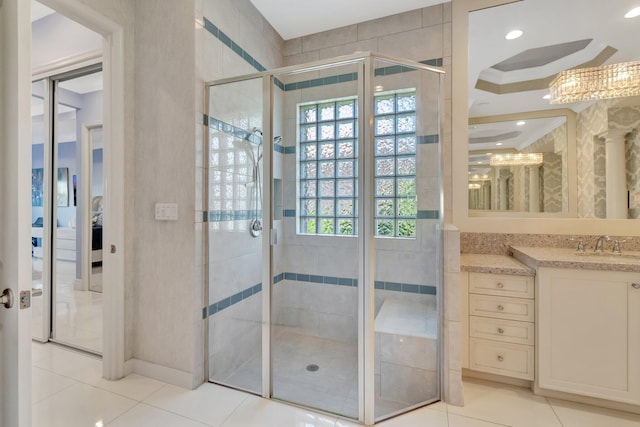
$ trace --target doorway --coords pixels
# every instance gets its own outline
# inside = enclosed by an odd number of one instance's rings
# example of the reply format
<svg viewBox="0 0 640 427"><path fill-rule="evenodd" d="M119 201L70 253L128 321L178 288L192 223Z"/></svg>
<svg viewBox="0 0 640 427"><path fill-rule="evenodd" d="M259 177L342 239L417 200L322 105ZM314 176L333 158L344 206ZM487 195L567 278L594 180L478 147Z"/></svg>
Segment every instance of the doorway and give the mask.
<svg viewBox="0 0 640 427"><path fill-rule="evenodd" d="M99 63L61 74L50 76L32 83L32 286L35 290L32 314L33 338L43 342L52 341L100 355L103 349L102 264L103 185L102 92L103 84L102 67Z"/></svg>

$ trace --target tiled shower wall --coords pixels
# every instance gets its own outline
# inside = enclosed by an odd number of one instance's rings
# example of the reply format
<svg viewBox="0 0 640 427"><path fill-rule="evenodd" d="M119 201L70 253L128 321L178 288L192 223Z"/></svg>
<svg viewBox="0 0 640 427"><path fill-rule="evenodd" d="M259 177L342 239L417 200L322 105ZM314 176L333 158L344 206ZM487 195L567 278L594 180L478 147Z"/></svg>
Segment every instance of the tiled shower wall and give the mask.
<svg viewBox="0 0 640 427"><path fill-rule="evenodd" d="M439 5L323 33L283 42L248 0L230 1L197 0L196 21L203 25L196 32L198 81L195 93L200 93L205 81L310 61L365 50L375 51L397 57L435 63L450 71L451 14L449 5ZM311 296L322 280L321 296L329 302L338 301L345 306L356 307L354 280L357 276L357 254L356 239L343 238L296 236L295 230L295 176L295 124L287 114L295 116L295 109L285 109L287 94L278 93L276 97L276 115L274 135L283 135L282 149L274 152L274 178L283 178L283 218L274 224L281 242L275 248L275 281L274 296L287 293L290 303L285 310L274 315L284 323L303 320L299 316L316 316L316 333L321 334L337 330L336 318L341 324L356 322L352 315L326 316L326 310L308 310L322 304L302 305L300 300L292 300L288 288L306 289ZM259 299L253 296L261 290L259 268L261 261L258 248L246 229L246 220L236 220L203 212L204 202L200 196L196 216L196 230L209 229L211 257L202 261L201 272L208 271L216 286L210 290L215 306L209 307L209 312L217 316L233 319L239 318L247 325L259 324ZM438 219L431 216L418 220L424 238L410 243L390 242L378 245L376 283L379 295L403 295L433 301L438 267L436 260L437 242L433 237ZM235 346L235 353L228 356L228 370L241 361L242 356L255 351L255 343L259 341L259 328L246 326L241 339L228 331L220 331L209 338L220 347ZM444 157L444 186L449 189L451 180L450 119L450 73L444 79L440 144ZM425 188L437 189L438 144L420 145L420 157L430 160L430 167L419 169L418 183ZM439 211L440 192L424 192L419 195L419 211ZM200 173L209 166L211 159L202 158L202 148L198 147L198 166ZM197 128L200 139L204 130L205 119L199 114ZM199 97L198 111L202 111L207 100ZM338 334L337 339L353 339L351 335ZM219 267L223 265L228 274L218 275ZM322 98L330 98L331 94L324 88ZM331 327L321 327L322 322L334 322ZM352 280L352 287L346 285L346 280ZM407 293L400 292L404 283ZM207 184L199 180L201 188Z"/></svg>

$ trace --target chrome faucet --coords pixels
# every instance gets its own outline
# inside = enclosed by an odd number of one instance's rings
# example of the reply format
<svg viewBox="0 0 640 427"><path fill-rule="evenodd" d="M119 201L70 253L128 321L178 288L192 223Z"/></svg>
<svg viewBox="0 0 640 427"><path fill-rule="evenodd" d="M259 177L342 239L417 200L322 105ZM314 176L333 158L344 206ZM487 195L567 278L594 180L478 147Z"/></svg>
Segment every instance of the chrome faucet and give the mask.
<svg viewBox="0 0 640 427"><path fill-rule="evenodd" d="M601 253L603 252L603 248L604 242L610 242L611 240L609 236L608 235L604 235L599 237L598 236L595 247L594 252L597 253Z"/></svg>

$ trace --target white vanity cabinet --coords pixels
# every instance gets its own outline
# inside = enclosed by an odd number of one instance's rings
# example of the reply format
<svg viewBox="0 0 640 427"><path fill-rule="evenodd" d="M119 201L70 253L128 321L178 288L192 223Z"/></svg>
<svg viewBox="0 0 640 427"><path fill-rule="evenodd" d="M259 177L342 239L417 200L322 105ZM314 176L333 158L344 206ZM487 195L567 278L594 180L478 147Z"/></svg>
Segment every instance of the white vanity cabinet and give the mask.
<svg viewBox="0 0 640 427"><path fill-rule="evenodd" d="M537 385L541 388L633 404L640 405L640 272L603 271L597 270L539 267L536 276L537 307L536 318L538 331L537 350Z"/></svg>
<svg viewBox="0 0 640 427"><path fill-rule="evenodd" d="M534 279L530 276L468 272L468 368L477 371L528 380L534 380L534 322L535 318ZM465 360L463 366L467 365Z"/></svg>

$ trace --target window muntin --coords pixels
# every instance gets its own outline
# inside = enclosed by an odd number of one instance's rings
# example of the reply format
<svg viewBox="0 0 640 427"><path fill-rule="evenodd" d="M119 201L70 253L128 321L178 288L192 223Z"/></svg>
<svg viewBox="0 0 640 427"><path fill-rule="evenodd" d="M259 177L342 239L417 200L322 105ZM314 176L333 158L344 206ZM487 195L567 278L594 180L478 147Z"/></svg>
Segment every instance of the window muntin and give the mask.
<svg viewBox="0 0 640 427"><path fill-rule="evenodd" d="M354 97L299 105L298 114L299 136L299 233L325 235L357 235L357 101ZM374 101L374 199L375 236L380 237L402 237L415 238L417 213L416 168L417 137L416 132L416 91L376 94Z"/></svg>

